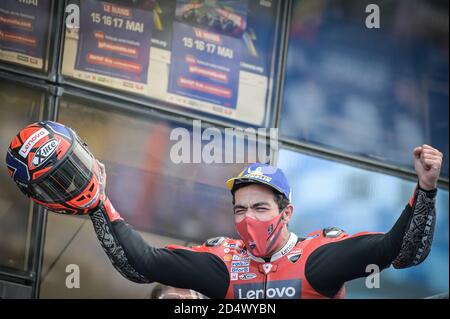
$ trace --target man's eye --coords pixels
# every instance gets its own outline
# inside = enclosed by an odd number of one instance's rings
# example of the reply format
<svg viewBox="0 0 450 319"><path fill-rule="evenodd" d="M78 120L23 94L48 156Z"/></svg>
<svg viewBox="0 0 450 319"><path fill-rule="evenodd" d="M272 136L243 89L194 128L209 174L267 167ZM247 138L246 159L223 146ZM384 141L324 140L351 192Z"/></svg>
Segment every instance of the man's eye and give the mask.
<svg viewBox="0 0 450 319"><path fill-rule="evenodd" d="M256 208L256 210L262 212L262 211L266 211L267 209L268 208L260 207L258 208Z"/></svg>
<svg viewBox="0 0 450 319"><path fill-rule="evenodd" d="M238 215L244 213L244 210L237 210L233 212L235 213L234 214Z"/></svg>

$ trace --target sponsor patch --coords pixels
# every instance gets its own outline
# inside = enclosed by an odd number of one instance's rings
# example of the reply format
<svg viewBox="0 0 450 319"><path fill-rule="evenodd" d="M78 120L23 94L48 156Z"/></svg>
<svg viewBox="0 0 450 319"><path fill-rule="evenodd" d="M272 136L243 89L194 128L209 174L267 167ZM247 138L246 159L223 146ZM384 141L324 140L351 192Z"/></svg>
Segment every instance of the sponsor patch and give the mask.
<svg viewBox="0 0 450 319"><path fill-rule="evenodd" d="M231 270L232 273L242 273L249 272L249 267L232 267Z"/></svg>
<svg viewBox="0 0 450 319"><path fill-rule="evenodd" d="M290 254L286 257L288 258L290 262L295 263L300 259L302 253L300 252L298 253Z"/></svg>
<svg viewBox="0 0 450 319"><path fill-rule="evenodd" d="M220 245L225 239L225 237L216 237L214 238L208 239L205 243L206 246L208 247L212 247Z"/></svg>
<svg viewBox="0 0 450 319"><path fill-rule="evenodd" d="M263 264L262 266L265 274L268 274L271 270L273 266L271 263L265 263L267 264Z"/></svg>
<svg viewBox="0 0 450 319"><path fill-rule="evenodd" d="M300 279L294 279L290 280L270 281L268 280L266 290L264 290L264 283L253 283L237 284L233 286L234 298L241 299L261 299L265 298L270 299L299 299L301 291L301 283Z"/></svg>
<svg viewBox="0 0 450 319"><path fill-rule="evenodd" d="M238 280L238 273L231 273L230 275L230 279L233 280L231 281Z"/></svg>
<svg viewBox="0 0 450 319"><path fill-rule="evenodd" d="M305 237L305 240L310 240L319 236L320 236L320 233L317 233L317 234L310 236L309 235L306 239Z"/></svg>
<svg viewBox="0 0 450 319"><path fill-rule="evenodd" d="M236 261L250 261L251 258L249 257L242 257L238 255L233 255L233 258L232 259Z"/></svg>
<svg viewBox="0 0 450 319"><path fill-rule="evenodd" d="M226 254L225 256L224 254L223 260L227 262L231 261L232 259L232 255L228 254Z"/></svg>
<svg viewBox="0 0 450 319"><path fill-rule="evenodd" d="M232 263L232 267L244 267L249 266L250 262L248 261L233 261Z"/></svg>
<svg viewBox="0 0 450 319"><path fill-rule="evenodd" d="M257 275L253 273L245 273L240 275L239 274L239 279L244 280L249 280L253 279L257 277Z"/></svg>
<svg viewBox="0 0 450 319"><path fill-rule="evenodd" d="M55 139L51 139L41 146L36 152L32 160L32 164L36 167L38 167L45 163L50 157L54 154L58 147L59 142Z"/></svg>
<svg viewBox="0 0 450 319"><path fill-rule="evenodd" d="M342 234L343 232L343 230L336 227L331 227L329 228L325 228L323 231L323 235L326 237L331 238L335 238Z"/></svg>
<svg viewBox="0 0 450 319"><path fill-rule="evenodd" d="M286 248L281 251L281 255L283 256L287 254L296 244L295 240L294 242L293 240Z"/></svg>
<svg viewBox="0 0 450 319"><path fill-rule="evenodd" d="M34 133L26 140L22 146L19 151L19 154L25 159L35 144L44 137L48 135L49 135L49 133L45 128L41 128L41 129Z"/></svg>

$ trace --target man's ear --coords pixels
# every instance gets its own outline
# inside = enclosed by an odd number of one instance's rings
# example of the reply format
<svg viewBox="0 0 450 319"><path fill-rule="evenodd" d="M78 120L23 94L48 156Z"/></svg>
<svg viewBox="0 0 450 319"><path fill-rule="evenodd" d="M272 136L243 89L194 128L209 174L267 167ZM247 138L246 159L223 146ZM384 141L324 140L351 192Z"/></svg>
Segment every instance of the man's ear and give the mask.
<svg viewBox="0 0 450 319"><path fill-rule="evenodd" d="M293 212L293 206L294 205L290 204L288 205L287 205L282 214L283 214L282 219L287 223L289 222L292 216Z"/></svg>

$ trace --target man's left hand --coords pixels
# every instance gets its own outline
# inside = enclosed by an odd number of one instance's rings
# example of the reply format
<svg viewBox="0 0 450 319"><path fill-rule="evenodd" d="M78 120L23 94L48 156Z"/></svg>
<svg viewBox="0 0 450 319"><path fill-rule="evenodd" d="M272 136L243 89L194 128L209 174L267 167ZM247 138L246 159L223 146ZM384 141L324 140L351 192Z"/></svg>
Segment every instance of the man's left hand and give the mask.
<svg viewBox="0 0 450 319"><path fill-rule="evenodd" d="M440 173L442 163L443 155L440 151L426 144L422 144L424 145L415 148L413 152L414 156L414 162L415 170L419 179L419 185L422 189L427 190L432 190L437 187L437 183Z"/></svg>

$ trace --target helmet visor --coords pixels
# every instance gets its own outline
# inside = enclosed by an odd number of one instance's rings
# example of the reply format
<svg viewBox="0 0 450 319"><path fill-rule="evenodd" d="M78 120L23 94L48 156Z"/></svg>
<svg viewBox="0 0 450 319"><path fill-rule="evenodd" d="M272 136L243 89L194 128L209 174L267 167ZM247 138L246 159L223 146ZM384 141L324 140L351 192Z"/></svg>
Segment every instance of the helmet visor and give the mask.
<svg viewBox="0 0 450 319"><path fill-rule="evenodd" d="M59 203L73 199L85 189L92 178L93 158L91 154L76 140L72 151L57 168L41 181L30 184L29 190L30 192L30 196L37 200L49 203Z"/></svg>

